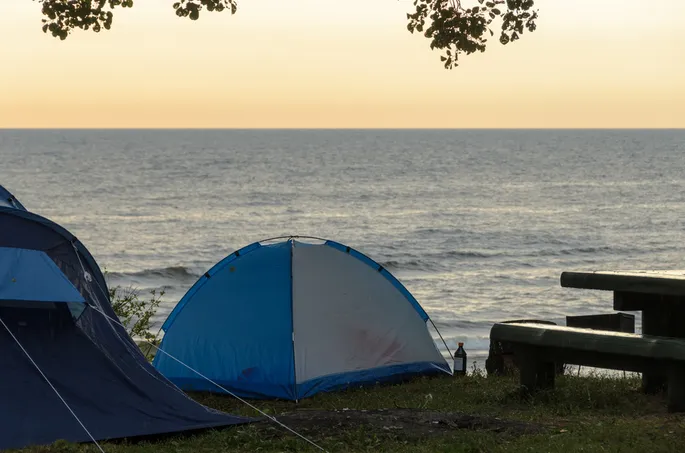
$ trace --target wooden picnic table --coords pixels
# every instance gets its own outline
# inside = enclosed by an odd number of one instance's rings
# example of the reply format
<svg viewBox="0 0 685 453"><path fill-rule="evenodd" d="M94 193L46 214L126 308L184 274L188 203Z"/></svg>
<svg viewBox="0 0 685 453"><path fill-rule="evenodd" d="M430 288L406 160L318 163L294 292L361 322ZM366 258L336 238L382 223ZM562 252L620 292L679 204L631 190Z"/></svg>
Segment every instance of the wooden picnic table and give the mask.
<svg viewBox="0 0 685 453"><path fill-rule="evenodd" d="M560 281L562 287L613 291L613 302L614 310L623 311L640 311L642 315L642 334L680 338L685 338L685 270L660 271L656 270L635 270L633 271L606 271L562 272ZM646 372L643 376L643 383L646 391L655 391L663 385L666 379Z"/></svg>

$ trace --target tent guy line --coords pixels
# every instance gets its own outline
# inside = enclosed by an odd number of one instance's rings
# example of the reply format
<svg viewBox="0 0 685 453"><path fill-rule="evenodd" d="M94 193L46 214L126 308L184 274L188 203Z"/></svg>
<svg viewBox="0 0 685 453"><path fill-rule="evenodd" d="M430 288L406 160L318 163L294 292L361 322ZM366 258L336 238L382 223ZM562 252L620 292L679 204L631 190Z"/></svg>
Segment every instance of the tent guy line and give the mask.
<svg viewBox="0 0 685 453"><path fill-rule="evenodd" d="M324 392L402 381L415 376L452 374L450 367L431 336L428 322L430 318L413 295L381 264L349 246L330 240L302 241L290 239L274 243L254 242L233 252L215 264L189 288L162 325L164 335L159 348L202 372L208 377L242 398L273 398L297 401ZM152 363L157 370L182 390L217 392L217 387L162 354L157 354Z"/></svg>
<svg viewBox="0 0 685 453"><path fill-rule="evenodd" d="M108 447L103 443L115 439L130 439L249 423L254 419L232 415L205 406L194 400L154 369L125 329L88 308L94 305L112 318L117 318L109 299L104 276L88 249L62 226L40 215L9 205L0 190L0 318L0 369L4 370L0 392L0 416L4 416L4 429L0 429L0 450L51 444L60 439L74 443L102 444L100 448L90 447L101 453Z"/></svg>
<svg viewBox="0 0 685 453"><path fill-rule="evenodd" d="M156 357L176 366L170 376L150 363L114 312L103 273L86 247L63 226L19 207L0 186L0 276L5 284L0 284L0 313L2 326L11 335L0 335L0 344L9 354L0 354L0 368L8 367L7 381L24 393L17 393L11 384L0 388L8 429L0 430L0 449L50 444L59 439L80 443L96 443L98 452L105 453L99 442L249 423L256 419L234 416L212 409L192 399L174 379L178 376L203 389L229 395L286 431L325 453L325 449L246 400L251 396L306 397L318 392L374 384L418 374L452 373L426 328L429 316L406 288L381 265L360 252L330 240L319 245L292 240L267 246L256 243L236 251L209 270L176 308L177 339L183 340L183 324L199 315L204 327L215 327L218 317L201 303L188 304L194 293L212 303L215 290L237 283L239 321L255 315L240 304L255 289L260 301L268 300L273 313L284 314L286 323L265 327L280 339L290 338L298 327L298 341L282 342L281 349L292 349L293 359L289 362L289 354L266 354L268 358L281 357L281 361L251 363L253 356L240 356L238 380L212 374L215 370L164 347L170 338L168 328L162 345L149 344L158 351ZM277 368L279 380L261 388L252 379ZM212 338L229 352L246 341L245 338ZM27 399L41 411L27 410ZM44 285L31 285L39 278ZM47 423L34 423L41 416ZM65 418L65 406L72 416Z"/></svg>
<svg viewBox="0 0 685 453"><path fill-rule="evenodd" d="M146 340L142 340L148 344L155 348L157 352L161 352L178 363L201 377L236 399L290 432L304 440L313 446L326 453L330 453L328 451L303 435L297 432L274 417L266 413L261 410L214 381L167 352L161 349L151 342ZM120 322L112 318L95 306L90 304L86 304L91 308L113 322L125 328L125 326Z"/></svg>
<svg viewBox="0 0 685 453"><path fill-rule="evenodd" d="M442 342L445 347L450 359L450 360L454 361L454 356L452 353L443 337L433 320L429 318L429 320L431 324L437 333Z"/></svg>
<svg viewBox="0 0 685 453"><path fill-rule="evenodd" d="M144 340L158 351L164 354L181 365L198 375L228 394L272 421L292 433L299 437L320 450L328 453L328 451L311 440L281 422L274 417L267 414L258 408L212 380L175 357L148 341ZM108 320L124 328L127 328L121 322L109 316L93 304L86 302L87 306L93 309ZM93 280L90 275L86 270L79 256L75 243L72 244L85 278L89 283ZM96 285L103 294L107 294L96 281ZM97 296L94 298L97 300Z"/></svg>
<svg viewBox="0 0 685 453"><path fill-rule="evenodd" d="M2 318L0 316L0 323L5 329L16 343L32 364L48 384L61 401L97 447L102 453L106 453L104 450L87 428L54 386L41 369L26 350L21 343L7 326Z"/></svg>

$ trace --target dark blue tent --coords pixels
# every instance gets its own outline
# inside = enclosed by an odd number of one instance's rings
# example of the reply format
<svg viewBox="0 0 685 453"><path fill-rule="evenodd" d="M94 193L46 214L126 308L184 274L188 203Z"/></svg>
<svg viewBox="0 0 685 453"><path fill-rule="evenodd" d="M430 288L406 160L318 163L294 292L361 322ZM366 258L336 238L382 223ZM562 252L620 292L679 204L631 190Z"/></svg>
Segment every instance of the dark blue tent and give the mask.
<svg viewBox="0 0 685 453"><path fill-rule="evenodd" d="M14 197L14 195L7 190L0 184L0 207L9 207L24 210L26 210L24 206Z"/></svg>
<svg viewBox="0 0 685 453"><path fill-rule="evenodd" d="M117 319L111 307L104 278L90 253L73 235L58 225L38 215L13 207L0 207L0 393L0 450L54 442L59 439L77 442L92 440L73 415L77 416L95 440L136 437L237 424L249 421L204 407L187 396L150 365L124 328L113 321Z"/></svg>

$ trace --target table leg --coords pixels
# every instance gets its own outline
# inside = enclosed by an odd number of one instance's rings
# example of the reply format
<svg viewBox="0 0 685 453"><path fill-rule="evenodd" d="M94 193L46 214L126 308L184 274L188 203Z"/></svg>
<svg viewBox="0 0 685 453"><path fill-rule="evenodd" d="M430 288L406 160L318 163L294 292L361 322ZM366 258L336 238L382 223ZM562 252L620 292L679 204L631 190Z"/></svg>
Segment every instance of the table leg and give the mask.
<svg viewBox="0 0 685 453"><path fill-rule="evenodd" d="M668 328L667 310L662 307L654 306L646 307L642 310L642 333L646 335L665 335ZM666 387L667 381L667 377L663 375L653 372L643 372L642 377L642 387L644 392L650 394L658 393Z"/></svg>
<svg viewBox="0 0 685 453"><path fill-rule="evenodd" d="M681 364L673 364L672 368L669 371L668 394L668 408L669 412L681 412L685 411L685 367Z"/></svg>

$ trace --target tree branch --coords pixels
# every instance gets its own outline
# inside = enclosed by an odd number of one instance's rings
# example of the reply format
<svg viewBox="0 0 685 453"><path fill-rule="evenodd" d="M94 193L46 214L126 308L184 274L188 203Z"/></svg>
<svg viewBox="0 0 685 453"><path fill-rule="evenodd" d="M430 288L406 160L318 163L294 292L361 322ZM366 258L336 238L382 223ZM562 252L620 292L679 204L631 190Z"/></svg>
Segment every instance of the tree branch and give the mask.
<svg viewBox="0 0 685 453"><path fill-rule="evenodd" d="M491 25L495 19L501 19L500 44L506 44L517 39L527 30L531 32L536 29L537 10L533 10L534 0L477 0L478 5L470 8L464 8L461 0L414 0L415 12L407 15L408 21L407 29L411 32L419 32L429 39L431 49L442 49L441 60L448 69L455 68L461 55L485 51L488 37L495 35ZM133 7L133 0L37 0L42 6L43 18L43 31L63 40L75 29L91 30L97 32L111 29L114 9ZM172 5L178 16L197 20L203 10L220 12L228 10L234 15L237 10L237 0L176 0Z"/></svg>
<svg viewBox="0 0 685 453"><path fill-rule="evenodd" d="M459 55L477 52L485 52L488 35L493 36L492 24L495 19L501 18L502 22L499 41L504 44L517 40L525 29L532 32L536 29L537 10L532 10L535 0L478 0L479 5L464 9L459 0L415 0L416 13L406 15L409 21L407 27L410 32L422 32L426 38L431 40L430 48L443 50L441 60L447 70L458 66Z"/></svg>
<svg viewBox="0 0 685 453"><path fill-rule="evenodd" d="M128 8L133 7L133 0L36 0L42 5L43 21L43 31L63 40L76 28L98 32L104 29L108 30L112 27L113 11L117 8ZM172 4L178 17L188 17L192 20L197 20L202 10L221 12L227 10L234 14L237 10L237 0L177 0Z"/></svg>

